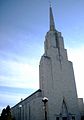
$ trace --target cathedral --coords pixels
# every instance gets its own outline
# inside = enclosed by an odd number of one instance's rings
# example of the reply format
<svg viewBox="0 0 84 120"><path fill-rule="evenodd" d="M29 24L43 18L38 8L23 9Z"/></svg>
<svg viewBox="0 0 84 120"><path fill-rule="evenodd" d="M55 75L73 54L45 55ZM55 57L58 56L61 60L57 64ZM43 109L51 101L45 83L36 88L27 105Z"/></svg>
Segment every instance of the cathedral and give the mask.
<svg viewBox="0 0 84 120"><path fill-rule="evenodd" d="M67 51L64 46L64 42L61 32L57 31L57 30L55 27L54 19L52 11L52 7L50 5L50 26L49 30L46 34L44 44L44 53L41 57L39 65L39 89L35 92L29 96L25 99L21 101L11 108L12 115L15 117L15 120L81 120L81 116L84 116L84 107L83 100L82 98L78 98L77 93L74 75L73 67L72 62L68 60L67 53Z"/></svg>

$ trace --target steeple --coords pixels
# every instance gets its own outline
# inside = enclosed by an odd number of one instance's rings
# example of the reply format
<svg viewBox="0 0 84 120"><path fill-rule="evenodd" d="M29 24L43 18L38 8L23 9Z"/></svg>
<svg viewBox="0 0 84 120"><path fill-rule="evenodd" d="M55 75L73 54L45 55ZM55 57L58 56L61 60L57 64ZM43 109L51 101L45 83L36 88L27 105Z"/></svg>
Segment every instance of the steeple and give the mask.
<svg viewBox="0 0 84 120"><path fill-rule="evenodd" d="M60 61L61 52L63 48L64 50L64 43L62 35L61 37L61 32L58 32L55 28L55 26L53 14L51 4L50 2L49 12L50 10L50 28L45 37L44 47L45 51L45 55L47 55L49 50L49 49L54 48L58 49L57 52L58 50L59 59ZM61 64L61 61L60 62Z"/></svg>
<svg viewBox="0 0 84 120"><path fill-rule="evenodd" d="M54 31L55 30L55 26L53 14L51 4L50 5L50 31Z"/></svg>

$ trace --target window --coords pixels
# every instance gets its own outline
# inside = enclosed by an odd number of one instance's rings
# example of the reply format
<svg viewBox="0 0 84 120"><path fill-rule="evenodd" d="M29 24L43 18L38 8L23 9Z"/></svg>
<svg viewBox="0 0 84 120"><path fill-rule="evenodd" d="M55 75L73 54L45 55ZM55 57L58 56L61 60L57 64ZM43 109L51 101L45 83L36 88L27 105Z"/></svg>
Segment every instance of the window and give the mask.
<svg viewBox="0 0 84 120"><path fill-rule="evenodd" d="M67 117L63 117L62 120L67 120Z"/></svg>
<svg viewBox="0 0 84 120"><path fill-rule="evenodd" d="M72 120L75 120L75 118L76 117L72 116Z"/></svg>
<svg viewBox="0 0 84 120"><path fill-rule="evenodd" d="M56 117L56 120L59 120L59 117Z"/></svg>

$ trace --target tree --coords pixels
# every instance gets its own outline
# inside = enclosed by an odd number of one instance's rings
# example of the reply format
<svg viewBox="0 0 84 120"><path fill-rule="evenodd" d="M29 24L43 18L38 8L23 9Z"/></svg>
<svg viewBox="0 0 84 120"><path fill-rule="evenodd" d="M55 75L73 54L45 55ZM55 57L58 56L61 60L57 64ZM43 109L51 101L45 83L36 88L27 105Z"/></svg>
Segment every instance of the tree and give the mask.
<svg viewBox="0 0 84 120"><path fill-rule="evenodd" d="M5 107L2 111L0 118L0 120L14 120L14 119L11 114L11 110L9 104L6 108L5 110Z"/></svg>
<svg viewBox="0 0 84 120"><path fill-rule="evenodd" d="M1 116L1 120L6 120L6 111L5 107L2 111Z"/></svg>

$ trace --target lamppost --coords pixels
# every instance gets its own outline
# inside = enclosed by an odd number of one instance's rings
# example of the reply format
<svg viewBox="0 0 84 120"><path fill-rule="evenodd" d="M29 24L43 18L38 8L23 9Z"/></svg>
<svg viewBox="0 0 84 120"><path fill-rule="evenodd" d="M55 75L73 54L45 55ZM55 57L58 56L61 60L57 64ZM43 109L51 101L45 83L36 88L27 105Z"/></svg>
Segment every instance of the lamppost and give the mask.
<svg viewBox="0 0 84 120"><path fill-rule="evenodd" d="M48 98L46 97L45 96L42 100L42 101L44 104L45 116L45 120L47 120L47 112L46 103L48 102Z"/></svg>
<svg viewBox="0 0 84 120"><path fill-rule="evenodd" d="M19 105L20 111L20 120L21 120L21 111L22 105L21 104Z"/></svg>

